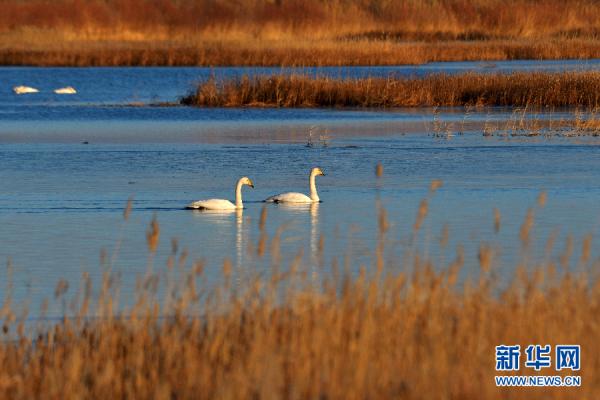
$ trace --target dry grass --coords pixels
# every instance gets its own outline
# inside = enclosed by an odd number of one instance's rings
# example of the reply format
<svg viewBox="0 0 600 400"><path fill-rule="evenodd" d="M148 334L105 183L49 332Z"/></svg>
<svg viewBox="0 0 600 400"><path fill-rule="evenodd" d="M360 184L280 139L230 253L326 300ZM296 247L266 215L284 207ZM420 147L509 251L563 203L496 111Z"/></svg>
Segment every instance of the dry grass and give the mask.
<svg viewBox="0 0 600 400"><path fill-rule="evenodd" d="M585 137L600 137L599 108L589 108L584 111L577 109L566 114L561 113L559 117L555 116L553 111L545 112L541 115L535 110L527 110L527 108L515 108L508 119L504 121L491 121L487 118L482 127L478 126L471 130L482 132L483 136L490 137L494 136L503 138L514 137L543 137L547 138L558 137L568 138ZM454 135L454 124L446 122L433 123L433 137L448 138ZM462 128L456 133L461 134L466 132L464 122Z"/></svg>
<svg viewBox="0 0 600 400"><path fill-rule="evenodd" d="M56 29L62 32L92 38L140 39L148 35L152 40L178 37L197 32L229 32L264 38L286 35L308 35L312 38L365 38L373 40L472 40L559 37L596 37L600 31L600 4L591 0L542 0L515 0L508 6L502 0L447 0L427 2L412 0L389 1L381 0L266 0L201 0L190 2L171 0L57 0L50 2L43 0L1 0L2 12L0 16L0 32L22 32L27 29Z"/></svg>
<svg viewBox="0 0 600 400"><path fill-rule="evenodd" d="M431 2L411 0L392 1L376 0L264 0L181 1L171 0L98 0L84 1L70 0L42 1L0 0L0 64L7 65L284 65L383 65L424 63L431 61L590 58L600 57L600 4L591 0L545 1L517 0L508 5L501 0L446 0Z"/></svg>
<svg viewBox="0 0 600 400"><path fill-rule="evenodd" d="M45 39L46 35L40 34L41 40L32 40L32 45L3 45L0 39L0 65L65 66L298 66L368 66L414 64L443 61L484 61L538 59L587 59L600 58L600 41L588 39L515 40L465 42L461 41L437 42L354 41L312 40L301 39L267 40L248 39L240 40L211 40L204 37L187 41L149 41L145 42L117 41L49 41Z"/></svg>
<svg viewBox="0 0 600 400"><path fill-rule="evenodd" d="M288 76L282 75L247 77L219 82L213 79L199 85L196 91L181 100L183 104L207 107L238 107L245 106L268 107L408 107L431 106L505 106L528 107L557 107L572 106L597 107L600 103L600 73L594 72L579 73L529 73L495 74L430 75L422 78L380 78L338 79L297 75Z"/></svg>
<svg viewBox="0 0 600 400"><path fill-rule="evenodd" d="M300 258L278 262L281 229L271 238L265 238L266 211L259 220L262 240L271 244L255 247L256 257L271 255L271 271L244 270L235 272L227 260L223 265L220 285L208 286L201 262L188 266L185 253L174 246L165 275L148 273L138 284L138 301L127 309L117 306L118 289L109 269L92 299L93 284L84 276L81 292L72 304L74 315L41 330L39 335L32 338L12 310L8 297L2 309L4 340L0 341L0 397L15 399L50 398L81 398L358 399L427 399L597 398L600 393L600 384L595 375L600 363L597 316L600 311L600 288L597 275L598 262L590 257L591 237L584 239L580 257L574 257L572 240L558 262L547 256L541 263L520 264L511 285L499 288L495 248L483 243L478 257L479 273L463 281L458 275L466 262L460 248L450 263L435 265L424 255L412 250L400 263L385 256L390 243L385 211L381 208L377 246L372 265L356 274L338 269L337 264L322 269L316 282ZM582 345L582 388L497 389L494 385L494 347L500 344L519 344L523 347L531 343L549 344L574 343ZM524 254L530 248L536 209L545 206L543 194L524 222L520 233ZM427 198L420 205L415 224L415 238L428 210ZM69 286L61 280L55 293L60 302ZM153 220L148 235L159 238L158 222ZM438 180L431 185L430 197L441 184ZM494 224L500 229L500 216L496 212ZM164 299L159 301L157 293L163 287ZM554 243L547 244L547 253L551 254ZM439 243L446 247L447 232ZM570 265L571 258L578 258L577 265Z"/></svg>

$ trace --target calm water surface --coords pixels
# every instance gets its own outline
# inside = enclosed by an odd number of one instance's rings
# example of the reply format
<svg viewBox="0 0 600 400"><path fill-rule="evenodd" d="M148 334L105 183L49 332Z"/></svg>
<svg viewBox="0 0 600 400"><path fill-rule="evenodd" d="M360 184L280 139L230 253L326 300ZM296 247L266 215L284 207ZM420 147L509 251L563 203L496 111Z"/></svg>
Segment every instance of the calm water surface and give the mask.
<svg viewBox="0 0 600 400"><path fill-rule="evenodd" d="M226 76L279 71L274 69L138 68L0 68L0 261L13 264L14 297L19 301L30 298L34 304L52 295L57 280L64 277L76 283L84 270L97 278L102 272L100 256L103 251L122 278L125 292L132 292L136 276L145 272L148 258L144 232L155 214L161 226L161 241L153 265L162 269L171 251L171 237L189 252L189 260L206 260L208 276L217 275L222 258L229 257L236 267L268 265L268 260L256 260L247 252L259 239L258 221L264 197L287 190L308 192L307 175L310 168L319 165L328 175L317 180L322 203L310 209L269 205L267 229L272 236L278 227L285 226L282 242L284 258L289 259L301 250L307 265L315 266L321 235L325 241L324 265L329 265L334 258L350 255L352 269L370 262L377 236L378 201L387 211L390 222L388 258L400 260L408 247L416 246L435 260L449 262L462 244L466 257L465 275L477 272L477 254L480 242L492 243L498 255L496 272L508 280L522 251L518 237L523 218L542 190L548 193L546 207L536 209L534 254L543 252L544 242L554 234L558 239L552 258L564 249L566 235L573 234L577 245L584 234L599 234L600 212L600 141L595 139L485 138L475 124L469 132L441 140L431 135L432 110L294 110L198 109L178 107L130 106L137 102L174 101L208 75ZM566 62L441 63L415 67L320 69L309 72L348 76L425 74L437 72L600 69L600 61ZM236 179L246 174L255 181L256 189L244 188L246 208L241 215L188 212L182 206L193 200L210 197L232 198ZM441 109L439 119L451 123L509 119L513 110L482 110L466 116L463 109ZM429 214L416 241L412 231L420 201L429 197ZM14 96L11 87L22 84L39 87L41 94ZM54 96L51 89L72 84L80 92L73 96ZM123 209L129 197L135 198L130 221L123 222ZM494 232L493 208L503 215L500 232ZM445 224L449 229L449 243L444 249L438 244ZM375 179L374 167L378 161L386 167L383 179ZM429 183L440 178L444 185L430 197ZM7 285L0 285L0 298L6 295Z"/></svg>

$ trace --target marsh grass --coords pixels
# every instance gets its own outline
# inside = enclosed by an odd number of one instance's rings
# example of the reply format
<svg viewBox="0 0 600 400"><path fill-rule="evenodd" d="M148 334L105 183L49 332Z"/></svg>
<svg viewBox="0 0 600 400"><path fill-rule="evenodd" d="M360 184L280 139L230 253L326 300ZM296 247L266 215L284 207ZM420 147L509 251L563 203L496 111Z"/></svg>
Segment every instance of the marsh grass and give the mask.
<svg viewBox="0 0 600 400"><path fill-rule="evenodd" d="M600 105L600 72L580 72L546 73L485 74L469 73L457 75L438 74L421 77L377 78L341 78L315 77L304 75L279 75L248 77L219 81L211 79L200 84L195 92L182 98L182 104L206 107L362 107L381 108L404 107L471 106L548 107L566 107L570 106L593 107Z"/></svg>
<svg viewBox="0 0 600 400"><path fill-rule="evenodd" d="M210 34L197 35L169 40L85 40L79 39L65 40L55 35L42 32L20 43L20 37L4 41L0 34L0 65L63 66L236 66L267 66L278 67L414 65L431 62L452 61L481 61L563 59L589 59L600 58L600 41L589 38L552 38L543 40L527 39L480 41L410 42L357 40L306 39L306 36L258 39L251 37L231 38L218 33L215 38Z"/></svg>
<svg viewBox="0 0 600 400"><path fill-rule="evenodd" d="M509 5L500 0L447 0L428 2L409 0L391 1L349 0L222 1L130 0L85 1L2 0L0 4L0 65L65 65L78 66L101 65L203 65L207 66L232 65L306 66L311 65L383 65L416 64L433 61L593 58L600 58L600 6L592 0L546 1L516 0Z"/></svg>
<svg viewBox="0 0 600 400"><path fill-rule="evenodd" d="M208 285L204 263L188 263L187 253L174 243L164 272L149 272L139 279L136 300L131 306L119 305L119 282L110 268L105 270L101 282L94 283L85 275L61 322L43 324L33 331L26 329L26 315L17 313L8 293L1 311L3 339L0 343L0 397L15 399L50 398L103 398L336 399L443 398L447 399L566 398L596 398L600 392L600 384L595 376L600 360L598 312L600 308L599 262L591 257L592 238L588 235L579 247L581 255L573 266L570 261L576 249L572 239L558 260L547 257L537 263L525 255L509 284L500 284L496 248L483 242L476 260L480 271L465 277L461 270L468 261L459 247L453 260L437 264L414 248L402 261L390 259L386 250L393 245L385 210L379 204L377 242L372 264L353 272L342 267L334 260L329 268L320 267L317 281L301 258L281 259L279 251L282 230L269 237L265 228L269 222L266 207L259 218L260 243L250 249L258 257L271 256L270 270L234 270L228 260L223 263L219 283ZM582 348L582 388L499 389L494 386L495 345L536 344L580 344ZM546 197L543 193L527 214L520 231L523 255L532 247L532 229L537 211L545 206ZM428 201L443 184L435 180L416 213L412 236L416 238L428 214ZM149 252L153 253L160 234L159 221L154 217L148 231ZM61 280L56 287L55 301L65 301L70 285ZM448 230L444 227L439 246L447 246ZM501 230L500 215L494 210L495 231ZM545 250L549 255L556 243L548 242Z"/></svg>
<svg viewBox="0 0 600 400"><path fill-rule="evenodd" d="M511 39L522 37L598 37L600 6L592 0L546 1L514 0L508 8L505 2L498 0L444 0L432 2L409 0L390 1L372 0L296 0L274 1L236 0L182 2L174 0L89 0L84 2L71 0L56 0L51 3L43 0L2 0L2 13L0 17L0 32L23 32L34 29L54 28L71 35L102 38L119 36L130 40L141 39L144 34L157 38L208 31L227 31L240 34L244 31L255 37L280 35L286 32L320 37L325 36L349 39L429 41Z"/></svg>
<svg viewBox="0 0 600 400"><path fill-rule="evenodd" d="M488 114L483 123L473 123L469 125L465 124L473 108L466 106L462 126L456 133L460 135L465 133L482 132L484 137L542 137L546 138L563 137L567 138L582 137L600 137L599 111L597 107L584 109L576 108L567 112L563 109L559 114L555 114L556 110L552 109L548 111L526 107L513 109L510 117L505 120L493 121L488 110ZM439 138L450 138L455 134L452 130L453 124L441 121L434 108L432 119L432 129L431 136Z"/></svg>

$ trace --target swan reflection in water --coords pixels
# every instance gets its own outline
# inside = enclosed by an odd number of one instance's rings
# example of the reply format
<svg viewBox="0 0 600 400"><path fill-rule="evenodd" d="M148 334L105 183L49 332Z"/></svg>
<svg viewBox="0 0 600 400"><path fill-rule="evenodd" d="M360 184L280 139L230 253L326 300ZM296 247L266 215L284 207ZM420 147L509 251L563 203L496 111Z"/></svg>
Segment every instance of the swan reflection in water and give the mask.
<svg viewBox="0 0 600 400"><path fill-rule="evenodd" d="M313 202L311 203L279 203L278 207L287 211L293 211L299 214L303 214L307 211L310 215L310 235L309 239L310 257L310 261L309 259L311 274L314 281L318 274L317 268L320 264L320 260L319 253L320 255L319 234L319 212L320 202Z"/></svg>
<svg viewBox="0 0 600 400"><path fill-rule="evenodd" d="M240 284L239 280L242 279L245 265L244 262L244 252L248 242L247 233L244 227L243 209L216 210L194 210L192 214L208 222L225 227L231 227L233 223L233 217L235 214L235 238L236 260L235 264L236 270L236 285ZM309 204L303 203L279 203L277 208L302 216L308 213L310 218L309 243L309 265L312 280L316 280L318 273L318 268L321 263L320 258L319 209L320 203L314 202Z"/></svg>
<svg viewBox="0 0 600 400"><path fill-rule="evenodd" d="M239 208L235 209L211 210L193 210L192 214L206 221L224 227L232 226L232 218L235 214L235 219L236 235L235 239L236 253L236 285L239 286L241 284L242 268L243 267L244 245L246 241L243 226L243 208Z"/></svg>

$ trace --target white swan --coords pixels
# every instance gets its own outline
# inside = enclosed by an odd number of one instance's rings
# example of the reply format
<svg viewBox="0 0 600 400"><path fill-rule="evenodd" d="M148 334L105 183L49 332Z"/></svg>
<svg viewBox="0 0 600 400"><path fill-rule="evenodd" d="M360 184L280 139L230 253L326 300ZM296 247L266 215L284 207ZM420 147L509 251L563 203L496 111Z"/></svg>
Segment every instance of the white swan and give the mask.
<svg viewBox="0 0 600 400"><path fill-rule="evenodd" d="M16 93L14 94L20 94L37 93L40 91L39 90L35 88L26 86L16 86L12 88L14 89L12 90Z"/></svg>
<svg viewBox="0 0 600 400"><path fill-rule="evenodd" d="M222 199L215 199L201 200L190 203L186 208L188 209L211 210L230 210L243 209L241 190L243 185L247 185L254 188L253 182L247 177L242 177L237 183L236 187L235 196L235 204L234 204L228 200Z"/></svg>
<svg viewBox="0 0 600 400"><path fill-rule="evenodd" d="M59 94L75 94L78 92L71 86L66 86L68 87L59 88L54 90L54 93Z"/></svg>
<svg viewBox="0 0 600 400"><path fill-rule="evenodd" d="M295 192L284 193L272 196L263 201L265 202L284 203L308 203L319 202L320 200L317 192L315 180L316 176L320 175L323 176L325 175L319 167L312 169L309 177L310 191L310 197L304 194Z"/></svg>

